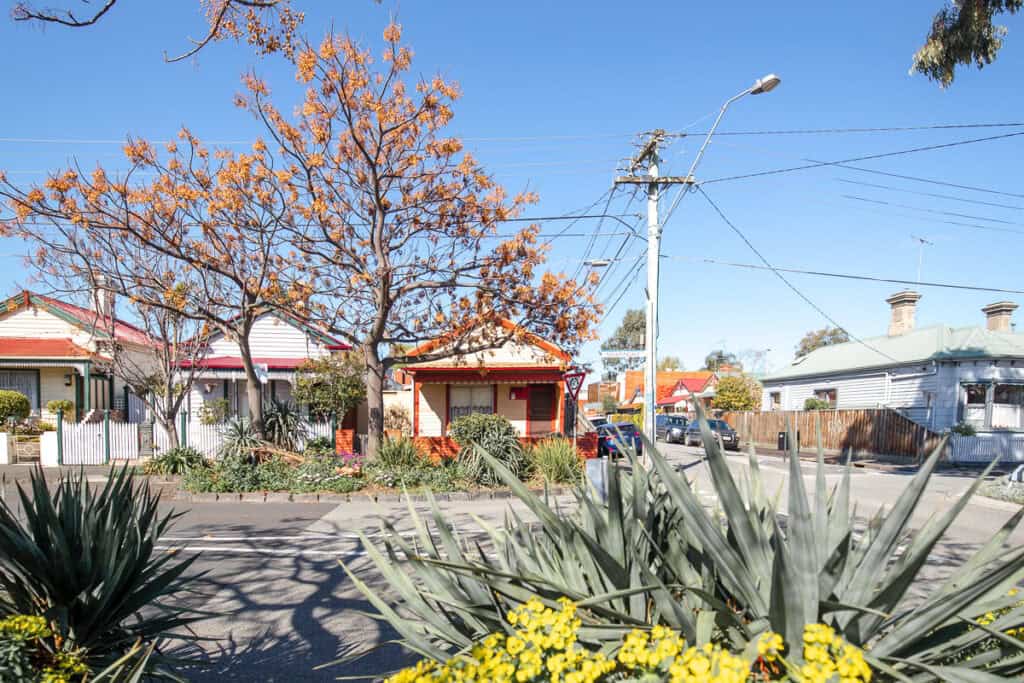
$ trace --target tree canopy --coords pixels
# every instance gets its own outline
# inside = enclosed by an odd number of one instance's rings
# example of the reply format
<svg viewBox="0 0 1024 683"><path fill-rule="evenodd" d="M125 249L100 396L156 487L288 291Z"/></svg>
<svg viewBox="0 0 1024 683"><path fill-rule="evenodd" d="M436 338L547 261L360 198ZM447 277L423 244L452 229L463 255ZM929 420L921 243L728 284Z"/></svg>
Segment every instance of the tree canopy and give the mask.
<svg viewBox="0 0 1024 683"><path fill-rule="evenodd" d="M684 366L680 359L677 357L669 355L661 357L658 361L657 366L657 371L679 370L683 370Z"/></svg>
<svg viewBox="0 0 1024 683"><path fill-rule="evenodd" d="M744 375L722 377L718 382L715 397L713 401L713 407L717 409L742 411L759 409L761 404L761 386L754 378Z"/></svg>
<svg viewBox="0 0 1024 683"><path fill-rule="evenodd" d="M724 366L729 366L736 369L741 369L742 365L735 354L721 349L712 350L705 358L703 368L704 370L717 371Z"/></svg>
<svg viewBox="0 0 1024 683"><path fill-rule="evenodd" d="M945 4L934 17L930 31L924 44L915 54L911 71L923 74L944 88L952 84L958 66L974 65L980 69L994 61L1007 33L1006 27L995 23L994 18L1001 14L1014 14L1024 8L1024 0L954 0Z"/></svg>
<svg viewBox="0 0 1024 683"><path fill-rule="evenodd" d="M850 340L849 334L843 329L835 327L826 327L816 330L807 332L803 337L796 348L795 357L800 358L819 348L835 344L845 343Z"/></svg>

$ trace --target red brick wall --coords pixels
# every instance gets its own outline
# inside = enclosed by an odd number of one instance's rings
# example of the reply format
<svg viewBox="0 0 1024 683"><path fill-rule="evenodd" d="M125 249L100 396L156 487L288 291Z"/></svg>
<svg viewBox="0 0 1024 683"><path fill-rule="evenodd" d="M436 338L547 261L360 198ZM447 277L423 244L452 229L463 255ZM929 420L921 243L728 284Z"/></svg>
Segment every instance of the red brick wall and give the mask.
<svg viewBox="0 0 1024 683"><path fill-rule="evenodd" d="M451 437L415 437L413 442L436 463L445 458L454 458L460 450L458 445ZM597 433L581 434L577 440L577 449L582 457L586 459L597 457ZM541 441L549 437L520 437L519 441L524 445Z"/></svg>
<svg viewBox="0 0 1024 683"><path fill-rule="evenodd" d="M354 453L355 429L337 429L335 436L335 448L337 453Z"/></svg>

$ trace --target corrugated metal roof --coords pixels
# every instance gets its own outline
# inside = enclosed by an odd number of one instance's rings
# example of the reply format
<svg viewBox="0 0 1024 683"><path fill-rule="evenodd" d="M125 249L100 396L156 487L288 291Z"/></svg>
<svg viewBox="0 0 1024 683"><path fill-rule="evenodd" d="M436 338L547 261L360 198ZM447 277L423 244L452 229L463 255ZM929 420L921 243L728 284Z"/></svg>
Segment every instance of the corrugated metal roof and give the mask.
<svg viewBox="0 0 1024 683"><path fill-rule="evenodd" d="M763 383L800 377L822 375L877 368L885 368L925 361L949 360L992 357L1024 359L1024 334L993 332L978 326L955 328L937 325L916 329L903 335L891 337L885 336L864 339L864 343L854 341L822 347L795 361L787 367L763 378Z"/></svg>

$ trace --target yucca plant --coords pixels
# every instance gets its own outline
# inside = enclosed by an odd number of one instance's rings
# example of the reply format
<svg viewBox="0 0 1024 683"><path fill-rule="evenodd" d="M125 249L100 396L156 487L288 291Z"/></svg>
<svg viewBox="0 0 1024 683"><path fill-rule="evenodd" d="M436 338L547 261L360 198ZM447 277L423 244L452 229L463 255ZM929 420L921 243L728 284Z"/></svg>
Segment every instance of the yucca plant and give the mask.
<svg viewBox="0 0 1024 683"><path fill-rule="evenodd" d="M579 454L569 439L555 437L542 440L531 447L527 453L527 458L531 464L534 471L548 483L569 484L577 483L582 479L583 469Z"/></svg>
<svg viewBox="0 0 1024 683"><path fill-rule="evenodd" d="M909 523L941 454L941 446L928 458L891 509L861 521L851 508L849 466L833 492L827 491L823 461L819 450L813 499L807 496L797 455L791 453L788 497L784 527L778 505L766 496L755 456L751 455L748 481L742 488L732 475L714 436L701 415L704 442L719 510L707 510L688 481L647 442L650 470L633 460L630 475L609 467L607 504L586 487L577 491L578 507L572 512L560 511L527 490L510 471L484 452L482 456L537 519L528 525L512 511L501 530L481 525L490 547L459 538L435 505L434 532L410 509L418 534L409 540L385 522L381 550L364 538L369 555L388 580L396 606L349 574L412 651L442 660L487 633L509 629L502 616L535 594L551 605L562 595L580 603L581 641L606 648L626 630L659 622L672 627L694 642L719 641L735 649L750 647L756 636L770 628L799 643L805 624L825 622L835 627L846 641L865 648L879 676L900 680L991 681L1024 671L1024 643L1003 633L1024 624L1024 608L1006 591L1024 576L1024 549L1003 550L1003 545L1024 514L1017 514L945 582L917 601L907 596L934 547L965 505L983 476L955 503L911 534ZM971 617L988 612L1000 615L992 624L980 624Z"/></svg>
<svg viewBox="0 0 1024 683"><path fill-rule="evenodd" d="M267 439L276 446L293 451L298 451L305 442L308 435L308 431L305 420L300 414L294 404L273 399L267 407L264 417L264 428Z"/></svg>
<svg viewBox="0 0 1024 683"><path fill-rule="evenodd" d="M41 470L33 472L28 491L18 487L22 520L6 502L0 499L0 617L19 614L45 617L60 649L82 652L87 664L96 672L119 662L126 654L173 639L186 639L181 629L200 617L168 599L186 587L183 576L195 558L176 561L173 555L154 552L154 546L179 514L158 511L159 497L135 480L128 467L113 471L101 489L90 485L83 472L63 475L51 494ZM147 660L151 669L163 666L160 656Z"/></svg>
<svg viewBox="0 0 1024 683"><path fill-rule="evenodd" d="M222 458L232 457L242 459L251 459L254 450L258 448L264 444L246 417L235 417L226 421L221 429L222 442L219 453Z"/></svg>

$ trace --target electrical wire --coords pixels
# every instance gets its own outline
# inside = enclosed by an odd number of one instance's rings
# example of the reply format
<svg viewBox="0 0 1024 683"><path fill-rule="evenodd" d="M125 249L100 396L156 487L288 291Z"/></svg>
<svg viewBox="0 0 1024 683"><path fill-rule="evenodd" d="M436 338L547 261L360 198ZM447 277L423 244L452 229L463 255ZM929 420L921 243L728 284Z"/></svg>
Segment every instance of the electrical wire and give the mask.
<svg viewBox="0 0 1024 683"><path fill-rule="evenodd" d="M746 236L733 222L729 220L721 209L710 197L702 187L698 185L697 189L704 197L726 225L735 233L758 258L766 268L770 270L791 290L835 327L845 332L851 340L855 341L872 351L894 362L898 362L897 360L856 336L840 324L792 283L776 268L766 258L751 242Z"/></svg>
<svg viewBox="0 0 1024 683"><path fill-rule="evenodd" d="M757 136L790 135L843 134L858 133L903 132L931 130L967 129L1020 127L1024 126L1024 122L1018 123L1005 123L951 124L940 124L905 126L803 129L779 130L737 131L716 132L715 136ZM689 133L681 132L666 134L673 137L684 137L688 135L706 135L706 133Z"/></svg>
<svg viewBox="0 0 1024 683"><path fill-rule="evenodd" d="M848 184L860 186L899 192L971 204L1014 210L1024 210L1024 206L997 203L951 196L942 194L922 191L869 182L852 180L847 178L835 177L836 181Z"/></svg>
<svg viewBox="0 0 1024 683"><path fill-rule="evenodd" d="M973 220L979 220L1009 225L1024 225L1024 223L1018 222L959 213L921 207L854 195L842 194L841 197L847 199L889 206L933 214ZM1000 228L992 227L992 229L1008 232L1024 234L1023 230L1015 230L1008 228Z"/></svg>
<svg viewBox="0 0 1024 683"><path fill-rule="evenodd" d="M1004 134L912 148L891 152L867 155L832 161L816 162L802 165L716 178L698 182L703 185L775 175L805 170L827 166L835 166L857 170L861 168L844 166L849 163L886 158L915 153L956 147L960 146L1015 137L1024 135L1024 131ZM978 189L964 186L960 186L964 189ZM1010 195L1023 197L1024 195Z"/></svg>
<svg viewBox="0 0 1024 683"><path fill-rule="evenodd" d="M627 284L618 295L614 302L609 305L603 312L603 319L607 319L625 295L630 289L634 281L626 282L633 276L638 275L643 263L643 254L637 258L636 265L628 271L622 282Z"/></svg>
<svg viewBox="0 0 1024 683"><path fill-rule="evenodd" d="M675 256L665 255L666 259L732 267L736 268L756 270L770 270L795 274L823 277L914 286L939 288L1007 294L1024 294L1024 290L966 285L951 283L910 280L825 271L820 271L743 263L733 262L707 257Z"/></svg>

